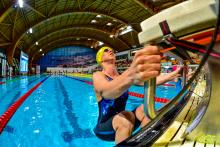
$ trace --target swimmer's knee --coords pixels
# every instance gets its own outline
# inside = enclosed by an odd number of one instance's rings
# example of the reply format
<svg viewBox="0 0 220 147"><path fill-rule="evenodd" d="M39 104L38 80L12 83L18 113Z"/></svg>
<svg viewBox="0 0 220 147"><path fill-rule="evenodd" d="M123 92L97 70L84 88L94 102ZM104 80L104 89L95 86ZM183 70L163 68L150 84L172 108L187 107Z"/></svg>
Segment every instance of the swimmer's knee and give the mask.
<svg viewBox="0 0 220 147"><path fill-rule="evenodd" d="M141 106L138 107L135 112L135 115L139 121L142 121L143 120L145 116L144 112L144 108L142 104Z"/></svg>
<svg viewBox="0 0 220 147"><path fill-rule="evenodd" d="M112 121L114 130L118 130L116 129L121 128L133 129L134 125L134 122L133 122L124 116L123 118L121 115L118 115L113 118L113 123ZM132 113L131 116L132 117L133 117Z"/></svg>
<svg viewBox="0 0 220 147"><path fill-rule="evenodd" d="M120 112L124 115L124 117L130 121L132 123L136 122L135 121L135 114L132 112L126 111L122 111L124 112Z"/></svg>

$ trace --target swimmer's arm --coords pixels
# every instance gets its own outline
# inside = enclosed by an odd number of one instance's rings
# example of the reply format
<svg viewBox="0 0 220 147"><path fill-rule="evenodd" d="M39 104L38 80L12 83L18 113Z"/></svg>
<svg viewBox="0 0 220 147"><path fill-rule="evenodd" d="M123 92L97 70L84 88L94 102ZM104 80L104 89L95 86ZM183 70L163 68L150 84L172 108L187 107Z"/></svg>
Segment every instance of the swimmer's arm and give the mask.
<svg viewBox="0 0 220 147"><path fill-rule="evenodd" d="M157 85L160 85L172 80L180 76L180 74L176 74L175 70L174 72L169 73L165 75L161 75L157 77L156 82Z"/></svg>
<svg viewBox="0 0 220 147"><path fill-rule="evenodd" d="M93 81L94 87L96 92L100 93L100 95L108 99L108 98L110 99L117 98L123 94L132 84L133 83L131 78L130 73L125 71L125 72L120 75L113 80L112 81L108 81L105 76L102 72L97 72L93 74Z"/></svg>
<svg viewBox="0 0 220 147"><path fill-rule="evenodd" d="M161 75L157 77L156 78L156 85L160 85L165 83L173 79L170 78L170 74L165 74L167 75ZM144 86L144 82L141 82L134 85L140 86Z"/></svg>
<svg viewBox="0 0 220 147"><path fill-rule="evenodd" d="M178 69L165 75L160 75L157 77L156 78L156 85L160 85L172 80L176 78L182 76L178 73L181 71L181 68L178 68ZM144 83L142 82L135 85L141 86L144 86Z"/></svg>

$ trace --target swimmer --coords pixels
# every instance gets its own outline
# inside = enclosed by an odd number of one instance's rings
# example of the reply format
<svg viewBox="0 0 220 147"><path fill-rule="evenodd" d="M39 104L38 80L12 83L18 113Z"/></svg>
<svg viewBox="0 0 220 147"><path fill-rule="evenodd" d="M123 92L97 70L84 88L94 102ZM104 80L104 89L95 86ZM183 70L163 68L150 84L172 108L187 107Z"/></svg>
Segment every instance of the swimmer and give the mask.
<svg viewBox="0 0 220 147"><path fill-rule="evenodd" d="M97 63L102 67L102 71L95 72L93 75L94 88L98 104L99 110L99 114L97 124L94 130L97 137L104 140L111 141L115 141L116 144L121 142L130 136L135 129L139 126L144 127L147 123L151 120L145 116L144 111L143 105L141 105L133 111L126 111L125 108L128 97L128 88L134 84L139 85L143 85L144 82L152 78L158 77L156 81L157 85L164 83L173 79L180 75L178 73L180 69L175 70L175 71L170 73L163 76L159 76L161 68L160 61L161 63L161 58L159 50L156 46L148 46L136 52L130 67L121 74L118 73L116 65L116 57L113 49L109 47L103 47L97 52L96 59Z"/></svg>

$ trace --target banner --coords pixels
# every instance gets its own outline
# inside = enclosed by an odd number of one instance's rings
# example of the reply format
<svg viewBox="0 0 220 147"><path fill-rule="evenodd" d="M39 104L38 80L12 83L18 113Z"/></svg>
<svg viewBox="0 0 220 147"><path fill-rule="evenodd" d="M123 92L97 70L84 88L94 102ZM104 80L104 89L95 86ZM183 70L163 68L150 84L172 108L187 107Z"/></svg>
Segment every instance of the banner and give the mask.
<svg viewBox="0 0 220 147"><path fill-rule="evenodd" d="M27 73L28 71L28 55L21 51L20 60L20 73Z"/></svg>

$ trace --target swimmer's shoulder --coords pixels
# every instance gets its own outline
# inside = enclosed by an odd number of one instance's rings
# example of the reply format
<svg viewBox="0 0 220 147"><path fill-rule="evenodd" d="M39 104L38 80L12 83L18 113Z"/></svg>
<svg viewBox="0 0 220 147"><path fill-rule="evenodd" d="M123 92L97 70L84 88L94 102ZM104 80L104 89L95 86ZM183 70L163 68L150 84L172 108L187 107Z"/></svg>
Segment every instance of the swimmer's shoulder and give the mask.
<svg viewBox="0 0 220 147"><path fill-rule="evenodd" d="M104 77L105 76L103 72L99 71L95 72L94 72L92 77L94 78L92 79L102 76L100 77Z"/></svg>

